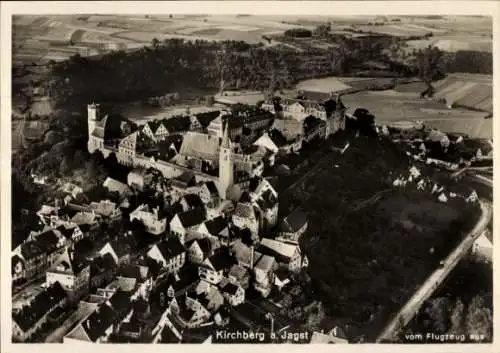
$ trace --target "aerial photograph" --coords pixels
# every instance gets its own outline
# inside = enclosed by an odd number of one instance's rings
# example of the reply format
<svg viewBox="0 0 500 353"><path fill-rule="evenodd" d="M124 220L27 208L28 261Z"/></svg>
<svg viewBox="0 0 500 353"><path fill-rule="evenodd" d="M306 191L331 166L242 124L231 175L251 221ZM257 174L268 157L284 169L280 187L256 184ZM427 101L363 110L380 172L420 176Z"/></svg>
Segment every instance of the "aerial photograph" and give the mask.
<svg viewBox="0 0 500 353"><path fill-rule="evenodd" d="M428 344L493 343L493 19L486 16L415 15L343 15L169 14L96 14L13 15L12 19L11 206L10 280L12 305L10 338L12 343L77 343L340 344L367 343Z"/></svg>

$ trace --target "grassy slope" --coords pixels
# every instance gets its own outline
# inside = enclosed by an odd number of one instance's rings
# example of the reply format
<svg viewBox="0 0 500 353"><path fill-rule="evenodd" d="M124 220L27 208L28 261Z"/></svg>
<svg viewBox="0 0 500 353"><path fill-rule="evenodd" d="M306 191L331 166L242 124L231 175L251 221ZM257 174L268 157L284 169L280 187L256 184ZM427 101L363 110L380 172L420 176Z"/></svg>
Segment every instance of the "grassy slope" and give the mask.
<svg viewBox="0 0 500 353"><path fill-rule="evenodd" d="M413 190L407 191L391 190L389 171L407 171L408 165L405 158L390 142L372 141L361 138L350 142L353 146L337 161L339 168L333 162L307 182L306 187L297 189L293 198L308 213L310 224L304 243L310 262L311 275L316 282L320 300L325 302L331 316L352 326L354 334L376 335L391 313L397 310L459 239L461 235L456 230L461 227L460 220L473 217L464 217L467 207L461 203L452 205L438 203L435 196ZM387 188L388 193L371 203L363 201ZM432 246L435 250L433 255L429 251Z"/></svg>

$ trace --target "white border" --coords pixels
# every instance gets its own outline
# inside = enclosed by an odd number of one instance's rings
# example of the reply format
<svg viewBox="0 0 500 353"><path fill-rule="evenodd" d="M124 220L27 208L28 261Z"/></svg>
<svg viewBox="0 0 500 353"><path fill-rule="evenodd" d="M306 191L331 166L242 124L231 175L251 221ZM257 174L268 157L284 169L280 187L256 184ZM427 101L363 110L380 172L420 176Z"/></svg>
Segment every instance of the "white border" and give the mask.
<svg viewBox="0 0 500 353"><path fill-rule="evenodd" d="M16 14L73 14L77 13L128 14L164 13L169 14L238 14L242 13L260 15L321 15L328 16L351 15L426 15L430 14L443 15L488 15L493 17L494 87L494 118L498 119L499 93L497 89L499 68L498 57L500 42L499 26L500 2L492 1L218 1L159 1L137 2L127 1L117 2L93 1L95 2L73 1L21 2L1 2L1 55L0 60L1 96L0 155L2 168L0 173L1 251L1 319L0 323L1 341L1 352L68 352L68 344L11 344L11 322L10 231L11 209L10 205L11 149L11 127L10 123L11 95L11 15ZM310 350L328 350L354 352L384 352L398 350L409 352L425 351L434 352L500 352L499 340L500 339L498 308L494 313L494 344L440 345L392 345L378 344L317 346L305 345L218 345L214 346L176 345L97 345L82 346L82 350L107 351L134 352L138 350L151 351L156 349L203 350L231 351L243 349L250 351L273 350L284 352L294 352ZM494 304L499 303L499 294L498 281L494 281ZM494 136L498 136L497 130L500 125L494 121ZM495 245L499 240L496 228L494 230ZM494 273L499 272L498 264L494 261ZM498 174L497 163L494 163L495 179ZM494 188L494 200L497 196L497 188ZM500 247L496 246L494 252L496 256Z"/></svg>

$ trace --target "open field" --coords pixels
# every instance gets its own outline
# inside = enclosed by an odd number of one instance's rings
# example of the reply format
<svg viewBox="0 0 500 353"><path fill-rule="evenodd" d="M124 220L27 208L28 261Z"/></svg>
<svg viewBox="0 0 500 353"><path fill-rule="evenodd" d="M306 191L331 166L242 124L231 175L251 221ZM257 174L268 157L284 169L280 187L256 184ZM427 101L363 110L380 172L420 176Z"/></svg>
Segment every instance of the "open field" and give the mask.
<svg viewBox="0 0 500 353"><path fill-rule="evenodd" d="M491 33L492 27L491 19L474 17L451 17L443 19L432 19L420 17L353 16L337 17L288 16L218 15L214 16L204 15L190 16L186 15L105 15L47 15L43 16L15 16L13 22L14 27L13 36L14 59L20 62L44 62L52 58L61 60L77 52L83 55L97 55L113 50L135 48L139 45L149 45L153 39L181 38L187 40L241 40L251 43L263 42L262 35L281 35L285 30L301 26L312 30L318 25L327 22L332 23L332 33L354 36L364 35L369 32L399 36L421 36L432 31L433 35L429 40L408 42L410 48L433 44L445 50L453 51L465 49L487 51L491 51L492 43ZM73 50L66 53L48 53L54 45L70 47L81 44L89 48L89 52ZM320 41L311 41L308 45L318 48L325 48L329 45ZM122 43L117 48L115 43Z"/></svg>
<svg viewBox="0 0 500 353"><path fill-rule="evenodd" d="M475 109L492 112L493 108L493 92L492 85L493 81L492 76L488 75L470 74L450 74L446 78L435 85L436 90L435 97L445 99L447 104L468 107Z"/></svg>
<svg viewBox="0 0 500 353"><path fill-rule="evenodd" d="M451 109L447 109L446 105L433 101L425 99L420 99L417 95L413 96L399 93L391 94L391 91L378 91L376 92L362 92L342 96L343 103L351 107L363 107L367 109L375 115L377 123L382 124L388 122L410 120L422 120L426 125L437 128L446 132L461 132L469 134L471 137L492 138L493 132L493 124L492 119L484 119L485 113L455 108Z"/></svg>

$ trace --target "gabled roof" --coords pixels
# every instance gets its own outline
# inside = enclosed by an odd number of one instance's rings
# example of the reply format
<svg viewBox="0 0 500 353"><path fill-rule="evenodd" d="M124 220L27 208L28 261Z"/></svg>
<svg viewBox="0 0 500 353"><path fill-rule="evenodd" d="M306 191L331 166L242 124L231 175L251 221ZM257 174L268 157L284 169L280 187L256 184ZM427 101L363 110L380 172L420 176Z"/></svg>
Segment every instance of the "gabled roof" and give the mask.
<svg viewBox="0 0 500 353"><path fill-rule="evenodd" d="M286 217L283 220L280 224L280 231L290 233L295 233L304 226L307 222L307 216L300 208L296 208Z"/></svg>
<svg viewBox="0 0 500 353"><path fill-rule="evenodd" d="M258 249L263 253L275 257L278 261L287 262L291 259L295 252L298 247L297 245L293 245L285 243L272 239L267 238L263 238Z"/></svg>
<svg viewBox="0 0 500 353"><path fill-rule="evenodd" d="M203 207L204 204L199 196L195 194L185 194L183 198L189 208L192 208Z"/></svg>
<svg viewBox="0 0 500 353"><path fill-rule="evenodd" d="M110 192L117 192L121 195L122 195L130 191L129 187L126 184L112 178L108 177L103 183L103 187L107 188Z"/></svg>
<svg viewBox="0 0 500 353"><path fill-rule="evenodd" d="M212 181L206 181L205 184L212 197L218 197L219 195L218 190L214 182Z"/></svg>
<svg viewBox="0 0 500 353"><path fill-rule="evenodd" d="M88 266L87 264L77 257L71 254L67 248L57 259L47 272L60 272L75 275L79 274L82 270Z"/></svg>
<svg viewBox="0 0 500 353"><path fill-rule="evenodd" d="M90 266L91 276L95 276L103 273L107 271L112 270L116 267L116 264L111 254L107 253L105 254L94 258Z"/></svg>
<svg viewBox="0 0 500 353"><path fill-rule="evenodd" d="M29 305L17 312L12 311L12 319L19 327L19 328L25 332L34 326L43 316L47 314L47 311L51 309L67 297L66 293L58 281L56 282L49 287L35 296L29 304Z"/></svg>
<svg viewBox="0 0 500 353"><path fill-rule="evenodd" d="M50 253L56 250L59 239L54 230L50 230L45 232L38 235L36 240L28 242L21 244L21 254L23 258L27 260L35 257L45 253L46 254Z"/></svg>
<svg viewBox="0 0 500 353"><path fill-rule="evenodd" d="M234 258L231 256L227 250L223 248L218 251L213 255L207 259L216 271L219 271L224 269L228 269L234 264L235 264Z"/></svg>
<svg viewBox="0 0 500 353"><path fill-rule="evenodd" d="M111 307L106 304L102 304L101 306L84 321L81 324L87 335L92 342L96 342L114 322L117 314Z"/></svg>
<svg viewBox="0 0 500 353"><path fill-rule="evenodd" d="M139 281L143 280L147 277L149 268L145 266L136 265L132 264L128 264L121 268L118 272L117 276L127 278L133 278Z"/></svg>
<svg viewBox="0 0 500 353"><path fill-rule="evenodd" d="M184 212L177 214L177 217L178 215L180 221L185 228L188 228L203 223L205 219L205 213L204 209L200 208L194 208L194 209Z"/></svg>
<svg viewBox="0 0 500 353"><path fill-rule="evenodd" d="M224 230L228 228L228 223L227 221L224 217L220 216L205 222L205 226L211 235L218 236L222 235L227 237L230 234L227 232L222 233Z"/></svg>
<svg viewBox="0 0 500 353"><path fill-rule="evenodd" d="M204 112L195 114L195 116L199 122L202 127L206 127L215 119L220 115L220 111L216 110L217 111Z"/></svg>
<svg viewBox="0 0 500 353"><path fill-rule="evenodd" d="M269 131L268 135L272 141L278 148L284 146L288 145L288 142L281 132L275 129Z"/></svg>
<svg viewBox="0 0 500 353"><path fill-rule="evenodd" d="M184 252L185 252L185 249L178 237L171 237L170 239L164 240L159 243L155 245L158 249L162 255L165 260L167 261L178 256Z"/></svg>
<svg viewBox="0 0 500 353"><path fill-rule="evenodd" d="M198 158L208 160L214 160L218 158L219 152L219 148L220 140L218 136L194 132L189 131L184 137L179 154L186 156Z"/></svg>
<svg viewBox="0 0 500 353"><path fill-rule="evenodd" d="M235 295L237 292L239 288L240 287L236 285L224 278L222 282L221 280L220 288L222 292L227 293L231 295Z"/></svg>
<svg viewBox="0 0 500 353"><path fill-rule="evenodd" d="M275 263L275 258L271 256L267 255L264 255L259 252L255 251L254 256L254 268L257 268L265 272L266 272L270 271Z"/></svg>
<svg viewBox="0 0 500 353"><path fill-rule="evenodd" d="M182 116L180 117L173 117L163 120L162 123L169 133L177 133L187 131L189 130L191 124L191 120L189 116Z"/></svg>
<svg viewBox="0 0 500 353"><path fill-rule="evenodd" d="M175 186L179 188L185 188L193 186L196 184L196 181L194 173L190 172L184 172L184 173L176 177L171 179L172 186Z"/></svg>

